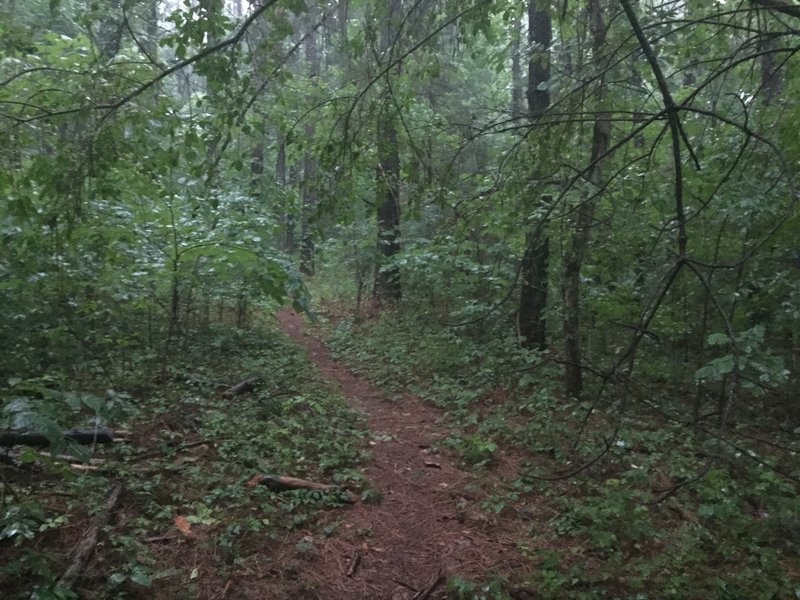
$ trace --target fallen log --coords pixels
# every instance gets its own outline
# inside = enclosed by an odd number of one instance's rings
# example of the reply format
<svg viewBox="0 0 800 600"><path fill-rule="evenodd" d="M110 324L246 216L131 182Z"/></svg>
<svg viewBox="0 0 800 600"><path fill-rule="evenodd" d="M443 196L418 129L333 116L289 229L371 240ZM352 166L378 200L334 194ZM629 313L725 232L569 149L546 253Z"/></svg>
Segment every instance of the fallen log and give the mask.
<svg viewBox="0 0 800 600"><path fill-rule="evenodd" d="M101 530L107 525L110 520L111 515L119 502L123 488L121 484L116 484L109 495L103 510L94 520L92 524L76 547L72 561L60 580L60 584L70 588L80 575L88 561L98 542L98 537Z"/></svg>
<svg viewBox="0 0 800 600"><path fill-rule="evenodd" d="M258 382L257 378L249 378L251 379L246 379L232 386L222 393L226 396L234 396L243 394L252 391L255 387L256 383Z"/></svg>
<svg viewBox="0 0 800 600"><path fill-rule="evenodd" d="M257 485L264 485L276 491L283 491L295 489L302 489L318 491L336 491L341 492L346 502L353 503L357 502L357 497L352 493L340 487L336 486L288 476L270 475L257 475L247 482L248 487L254 487Z"/></svg>
<svg viewBox="0 0 800 600"><path fill-rule="evenodd" d="M45 451L39 451L38 456L62 461L70 463L79 463L81 462L79 458L71 455L63 454L53 455L52 453ZM101 458L93 458L88 458L88 464L96 466L103 465L107 462Z"/></svg>
<svg viewBox="0 0 800 600"><path fill-rule="evenodd" d="M0 432L0 447L9 447L17 445L22 445L36 447L46 447L51 445L51 440L44 434L40 432L30 431L13 431L7 430ZM82 445L114 443L115 439L114 431L106 428L100 429L71 429L62 431L61 435L65 438Z"/></svg>

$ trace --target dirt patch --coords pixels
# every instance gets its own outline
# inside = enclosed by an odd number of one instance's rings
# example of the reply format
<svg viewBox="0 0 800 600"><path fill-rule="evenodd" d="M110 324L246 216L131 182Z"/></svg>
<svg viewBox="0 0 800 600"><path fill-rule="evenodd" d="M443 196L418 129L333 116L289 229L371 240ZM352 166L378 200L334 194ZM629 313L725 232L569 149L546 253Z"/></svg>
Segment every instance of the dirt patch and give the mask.
<svg viewBox="0 0 800 600"><path fill-rule="evenodd" d="M303 346L326 378L337 383L354 407L366 414L372 435L372 457L363 470L378 502L360 502L345 512L335 535L320 544L320 549L297 574L306 584L304 597L325 600L379 599L394 600L411 599L440 573L445 577L461 576L466 579L487 579L495 574L510 577L524 573L525 560L517 550L520 533L531 526L512 508L490 519L477 506L490 490L501 487L515 470L512 457L500 457L501 467L488 473L476 474L459 469L454 458L436 448L450 433L442 422L443 412L409 395L398 401L390 401L381 391L334 360L320 339L307 331L302 317L288 310L279 314L280 325L284 332ZM443 588L439 588L429 598L444 598Z"/></svg>

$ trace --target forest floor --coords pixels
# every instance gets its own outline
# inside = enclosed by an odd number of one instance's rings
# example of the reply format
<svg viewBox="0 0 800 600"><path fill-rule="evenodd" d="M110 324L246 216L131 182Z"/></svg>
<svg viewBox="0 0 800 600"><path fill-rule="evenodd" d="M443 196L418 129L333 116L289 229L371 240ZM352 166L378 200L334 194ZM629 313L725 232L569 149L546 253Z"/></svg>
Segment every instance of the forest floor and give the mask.
<svg viewBox="0 0 800 600"><path fill-rule="evenodd" d="M513 456L500 452L491 471L466 471L459 468L454 458L439 452L440 444L450 433L443 421L443 412L410 395L390 400L383 392L336 361L317 334L309 333L301 316L288 310L278 314L282 330L304 348L326 379L336 383L353 407L366 415L371 435L371 457L363 469L367 480L380 495L376 502L358 502L344 514L344 522L335 535L328 539L316 557L300 571L320 600L444 598L444 581L456 576L469 581L488 581L494 576L512 579L523 573L526 561L520 552L520 534L531 526L529 515L509 507L490 517L480 507L480 502L494 489L499 489L516 475L517 461ZM427 596L425 588L433 588Z"/></svg>
<svg viewBox="0 0 800 600"><path fill-rule="evenodd" d="M14 384L16 416L31 418L25 407L47 403L61 423L83 427L94 413L123 435L117 443L45 453L12 449L0 465L0 595L11 600L117 599L168 600L524 600L533 598L642 597L656 589L663 598L785 598L797 596L796 493L766 469L736 480L720 467L693 491L672 477L696 472L698 464L682 427L640 432L582 481L528 482L538 474L531 452L550 456L569 429L548 427L574 408L551 396L507 411L502 383L476 397L469 392L472 363L455 363L447 378L437 355L448 350L449 339L427 346L417 334L400 337L347 338L286 309L245 329L221 324L183 341L180 354L166 364L146 363L104 393L93 377L69 382L80 394L49 378ZM449 413L403 390L427 391L411 380L439 375L444 392L462 394ZM334 485L334 489L273 489L263 475L291 476ZM82 548L89 548L74 580L64 581ZM457 413L463 397L470 411Z"/></svg>
<svg viewBox="0 0 800 600"><path fill-rule="evenodd" d="M150 600L412 600L530 598L522 583L531 575L553 514L547 499L530 492L516 502L513 491L523 457L501 448L493 450L490 465L468 468L450 442L455 432L445 412L409 394L389 394L332 357L320 327L307 325L303 317L286 309L278 314L279 333L272 322L250 330L219 328L210 338L194 342L183 360L131 376L129 411L110 421L131 429L127 442L93 447L91 465L68 465L34 453L26 463L0 465L7 526L0 528L0 587L3 598L140 598ZM341 491L275 490L260 484L262 473L301 477L348 488L352 503L345 503ZM58 580L104 513L106 517L71 590ZM233 396L228 388L245 377L258 382L248 391ZM106 500L111 489L121 489L116 505ZM28 393L55 393L39 387Z"/></svg>

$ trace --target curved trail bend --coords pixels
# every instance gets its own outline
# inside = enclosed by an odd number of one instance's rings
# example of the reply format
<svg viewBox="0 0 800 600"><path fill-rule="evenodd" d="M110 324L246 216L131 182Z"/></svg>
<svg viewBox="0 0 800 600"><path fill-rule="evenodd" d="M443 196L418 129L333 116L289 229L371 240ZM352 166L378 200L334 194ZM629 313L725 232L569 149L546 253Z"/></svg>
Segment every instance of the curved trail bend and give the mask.
<svg viewBox="0 0 800 600"><path fill-rule="evenodd" d="M458 575L466 579L485 579L497 574L508 576L523 569L523 560L516 550L516 541L526 526L515 516L501 516L491 522L475 507L488 489L499 482L492 472L476 475L459 469L445 454L429 454L428 450L450 434L439 422L443 412L412 397L406 397L400 402L390 402L378 389L334 360L321 341L307 332L302 316L283 310L279 315L279 323L284 332L304 348L326 378L337 383L354 408L366 414L372 438L371 458L363 468L369 487L382 494L382 501L375 504L359 502L342 514L343 523L297 576L308 585L303 597L330 600L411 600L441 575L443 579ZM427 598L444 598L444 586L442 582ZM358 561L357 568L348 576L353 559Z"/></svg>

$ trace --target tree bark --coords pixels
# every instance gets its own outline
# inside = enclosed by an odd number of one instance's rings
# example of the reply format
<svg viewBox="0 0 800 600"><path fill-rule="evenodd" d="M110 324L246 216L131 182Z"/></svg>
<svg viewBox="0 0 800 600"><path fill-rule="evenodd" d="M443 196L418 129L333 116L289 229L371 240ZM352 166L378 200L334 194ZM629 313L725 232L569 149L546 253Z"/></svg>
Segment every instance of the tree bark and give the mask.
<svg viewBox="0 0 800 600"><path fill-rule="evenodd" d="M546 341L546 322L543 314L547 304L547 271L549 256L549 236L542 231L531 230L526 236L526 247L523 257L521 268L522 279L519 310L519 324L520 334L525 345L532 348L544 348Z"/></svg>
<svg viewBox="0 0 800 600"><path fill-rule="evenodd" d="M94 42L98 49L101 62L106 63L113 59L118 53L121 47L122 39L125 28L125 22L122 15L122 10L119 0L115 0L110 3L106 10L109 11L100 19L97 29L97 33L94 37Z"/></svg>
<svg viewBox="0 0 800 600"><path fill-rule="evenodd" d="M598 86L595 95L598 108L595 114L592 136L591 158L586 177L592 186L587 197L578 209L570 246L565 259L564 307L565 315L564 327L565 349L565 395L571 398L580 398L583 390L582 369L583 358L580 335L580 276L585 255L589 244L597 199L596 192L601 184L604 156L609 147L610 122L602 107L606 93L603 72L606 67L602 58L605 47L606 31L601 0L588 0L589 27L592 37L592 53L599 73Z"/></svg>
<svg viewBox="0 0 800 600"><path fill-rule="evenodd" d="M538 117L550 107L549 83L551 72L551 65L552 23L546 0L529 0L528 13L530 56L528 66L528 79L527 96L529 111L532 118Z"/></svg>
<svg viewBox="0 0 800 600"><path fill-rule="evenodd" d="M513 25L511 53L512 51L512 94L510 111L512 119L517 119L523 115L524 82L522 72L522 50L521 46L522 36L522 26L523 16L519 15L515 20Z"/></svg>
<svg viewBox="0 0 800 600"><path fill-rule="evenodd" d="M549 245L548 220L546 217L533 225L526 235L525 251L520 269L521 284L518 316L520 333L523 343L526 347L543 349L546 344L546 330L545 312L547 307ZM546 0L529 0L528 9L530 55L528 67L528 77L527 96L529 116L534 121L550 106L549 82L550 78L550 48L552 40L552 25Z"/></svg>
<svg viewBox="0 0 800 600"><path fill-rule="evenodd" d="M377 267L374 289L376 300L394 302L401 298L401 286L399 268L390 263L400 250L400 158L395 110L389 86L387 82L381 107L379 111L376 131L377 135L378 164L376 169L377 245L381 260ZM391 0L385 26L382 31L381 46L383 58L387 61L391 46L397 36L397 28L401 15L401 0Z"/></svg>
<svg viewBox="0 0 800 600"><path fill-rule="evenodd" d="M385 106L379 119L377 140L379 161L376 176L377 215L378 233L377 240L378 250L383 260L376 273L375 294L382 300L395 301L401 298L400 276L398 268L393 265L387 265L400 250L399 235L400 219L399 190L399 178L400 162L397 130L393 115L387 113L391 108Z"/></svg>
<svg viewBox="0 0 800 600"><path fill-rule="evenodd" d="M275 179L283 200L283 222L282 245L283 249L287 254L292 255L297 250L295 236L296 214L296 207L294 202L288 201L295 196L288 193L288 187L286 149L286 137L280 132L277 137L278 141L278 147L275 165Z"/></svg>
<svg viewBox="0 0 800 600"><path fill-rule="evenodd" d="M306 275L311 276L315 275L315 250L313 238L313 229L311 223L318 201L316 189L317 184L318 164L313 152L307 148L304 153L303 164L303 199L300 250L300 271ZM308 26L311 30L308 35L305 42L305 55L311 86L315 85L321 69L321 55L319 51L319 40L316 28L319 17L319 12L314 2L310 2L308 8ZM306 145L312 140L315 134L315 127L311 121L305 127ZM313 102L314 98L312 93L308 98L309 102Z"/></svg>
<svg viewBox="0 0 800 600"><path fill-rule="evenodd" d="M768 52L774 48L774 41L769 39L761 45L761 50L766 51L761 58L761 74L762 82L761 87L765 106L769 106L781 93L783 85L783 77L778 64L776 64L774 52Z"/></svg>
<svg viewBox="0 0 800 600"><path fill-rule="evenodd" d="M252 146L251 151L250 171L251 173L251 196L258 197L261 191L262 179L264 171L265 145L265 133L262 125L259 129L256 139Z"/></svg>

